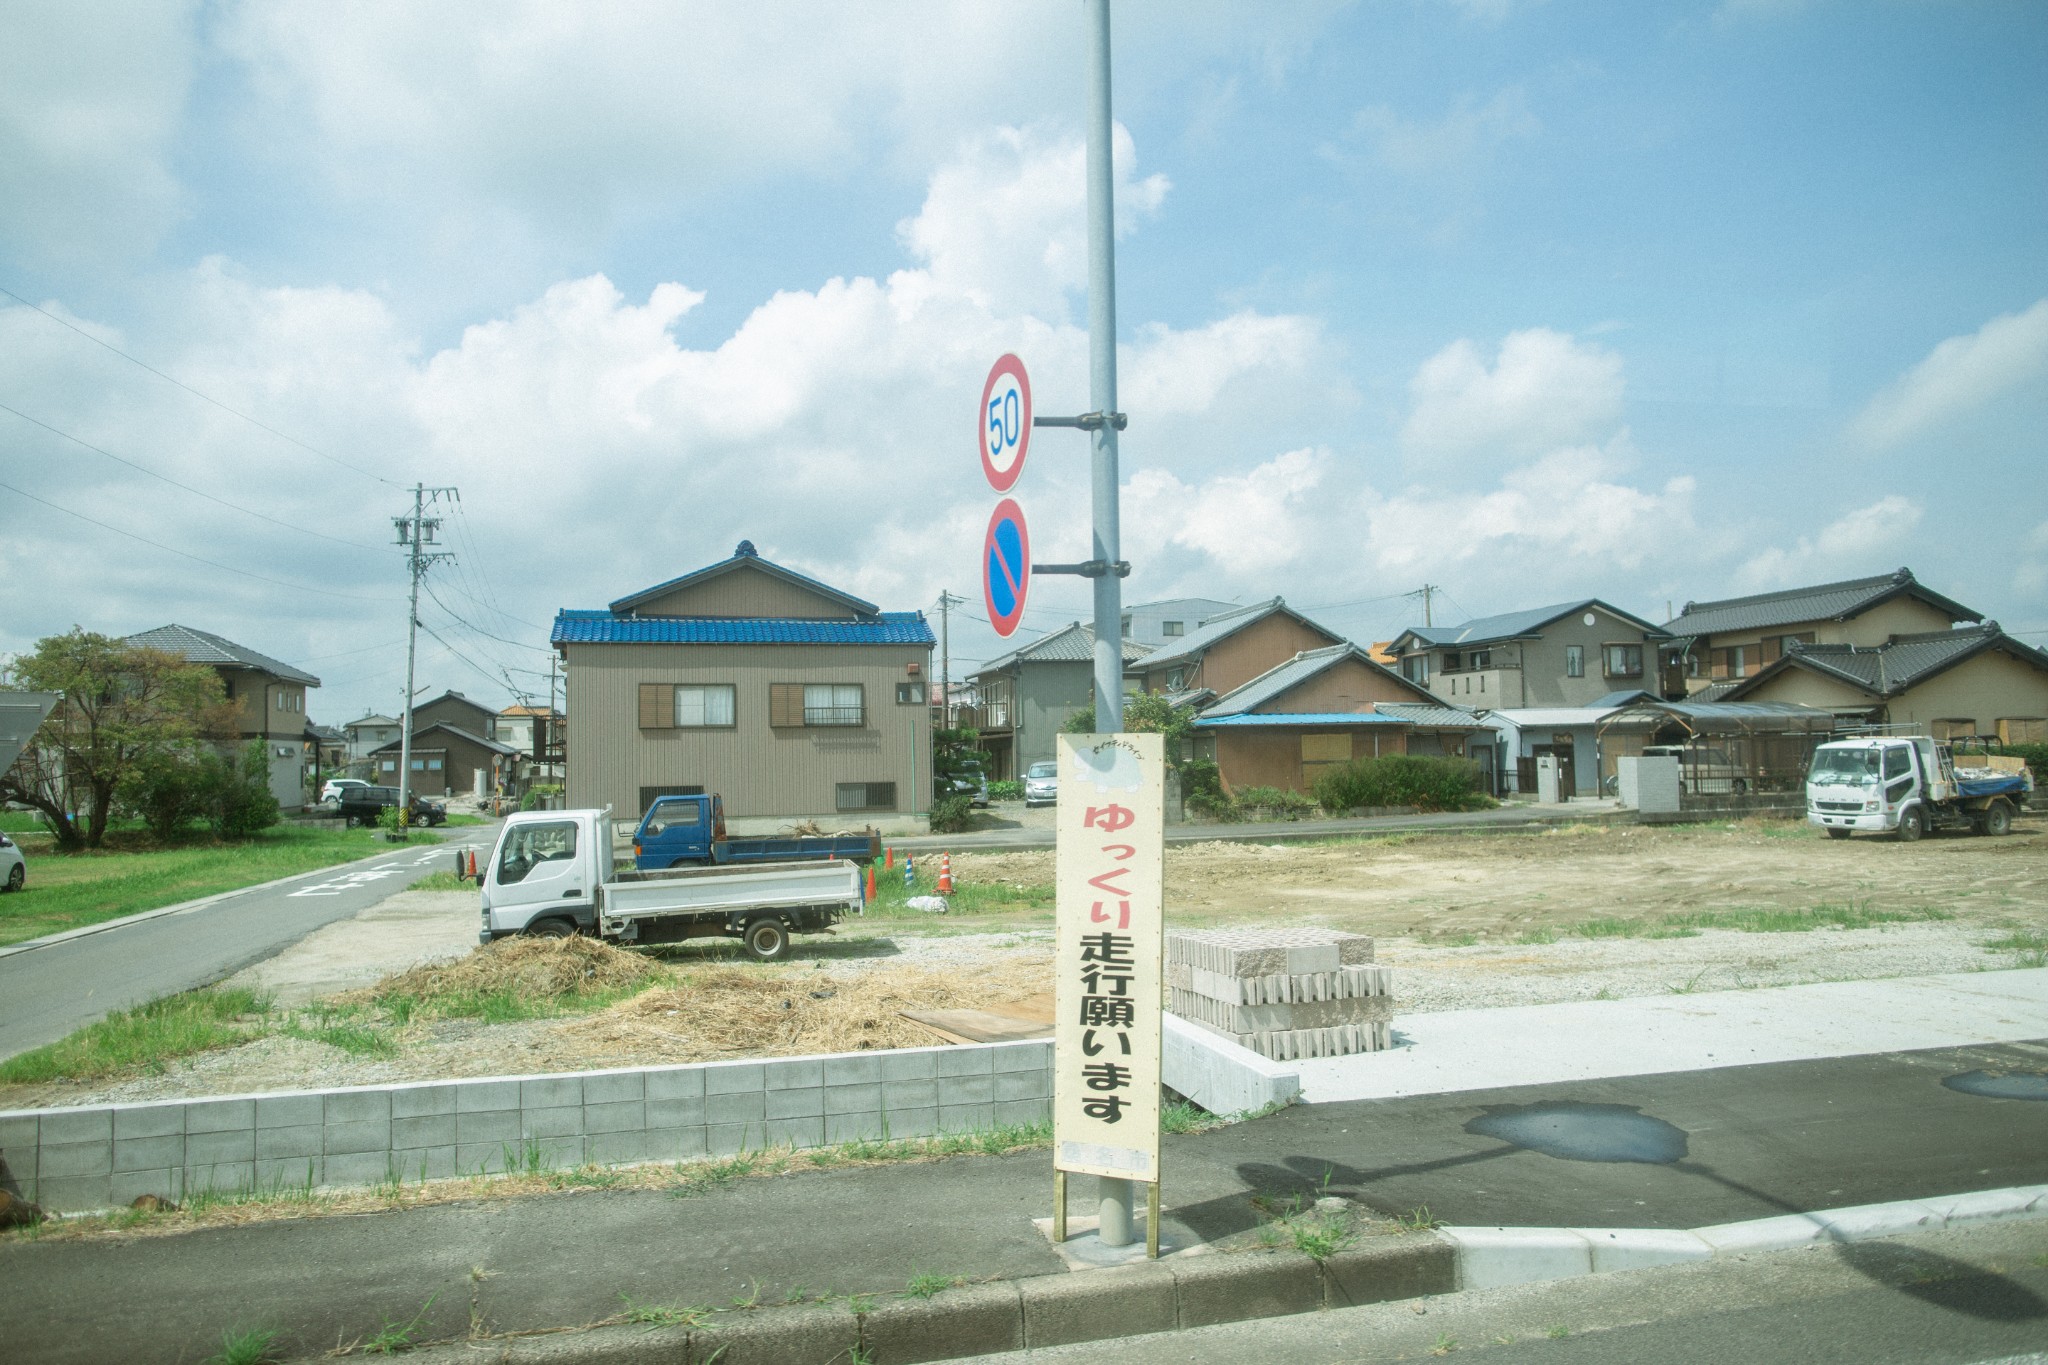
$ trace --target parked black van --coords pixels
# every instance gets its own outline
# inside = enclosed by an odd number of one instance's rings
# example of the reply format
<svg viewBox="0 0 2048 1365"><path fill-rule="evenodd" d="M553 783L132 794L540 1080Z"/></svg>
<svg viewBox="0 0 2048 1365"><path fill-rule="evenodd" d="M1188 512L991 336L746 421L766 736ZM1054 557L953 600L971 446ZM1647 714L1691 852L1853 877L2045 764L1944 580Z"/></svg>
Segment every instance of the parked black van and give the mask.
<svg viewBox="0 0 2048 1365"><path fill-rule="evenodd" d="M339 809L347 827L376 825L384 809L398 806L400 789L395 786L363 786L345 789L340 796ZM420 827L446 824L446 805L412 794L407 824Z"/></svg>

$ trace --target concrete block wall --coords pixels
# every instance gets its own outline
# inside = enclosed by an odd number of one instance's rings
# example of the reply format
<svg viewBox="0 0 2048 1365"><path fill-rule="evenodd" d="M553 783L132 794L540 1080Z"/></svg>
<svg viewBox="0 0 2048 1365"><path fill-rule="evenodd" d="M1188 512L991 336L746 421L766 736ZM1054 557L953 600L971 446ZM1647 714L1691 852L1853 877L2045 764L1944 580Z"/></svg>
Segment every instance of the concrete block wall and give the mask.
<svg viewBox="0 0 2048 1365"><path fill-rule="evenodd" d="M1168 1006L1172 1014L1268 1058L1279 1061L1347 1055L1391 1047L1392 971L1374 964L1372 938L1323 928L1283 929L1234 929L1170 933L1165 946Z"/></svg>
<svg viewBox="0 0 2048 1365"><path fill-rule="evenodd" d="M124 1205L146 1193L177 1200L206 1189L231 1192L312 1186L335 1187L501 1171L535 1159L551 1167L683 1160L779 1145L816 1147L864 1138L917 1137L1049 1120L1051 1110L1051 1043L1035 1041L480 1079L0 1113L0 1184L54 1212L76 1212Z"/></svg>

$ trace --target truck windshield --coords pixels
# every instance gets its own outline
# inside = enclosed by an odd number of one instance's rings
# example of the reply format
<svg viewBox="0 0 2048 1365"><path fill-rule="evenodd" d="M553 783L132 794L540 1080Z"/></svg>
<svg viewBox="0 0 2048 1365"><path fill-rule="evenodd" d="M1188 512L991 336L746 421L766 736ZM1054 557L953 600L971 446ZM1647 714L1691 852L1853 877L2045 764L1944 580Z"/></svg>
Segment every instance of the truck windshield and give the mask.
<svg viewBox="0 0 2048 1365"><path fill-rule="evenodd" d="M571 859L576 852L576 824L571 821L551 821L515 826L507 832L498 862L497 880L500 885L516 884L526 878L537 865L545 861Z"/></svg>
<svg viewBox="0 0 2048 1365"><path fill-rule="evenodd" d="M1851 748L1833 749L1823 747L1815 751L1809 777L1810 782L1855 785L1868 785L1876 780L1879 769L1879 751L1874 748Z"/></svg>

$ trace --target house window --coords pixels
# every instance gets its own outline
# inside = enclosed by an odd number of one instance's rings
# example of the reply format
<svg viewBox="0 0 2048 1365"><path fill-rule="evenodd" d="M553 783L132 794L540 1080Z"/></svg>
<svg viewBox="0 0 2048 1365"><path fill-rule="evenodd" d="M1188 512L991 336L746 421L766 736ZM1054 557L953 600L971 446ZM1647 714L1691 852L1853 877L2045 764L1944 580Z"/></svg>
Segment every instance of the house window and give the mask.
<svg viewBox="0 0 2048 1365"><path fill-rule="evenodd" d="M1490 650L1472 651L1470 662L1470 667L1475 670L1490 668Z"/></svg>
<svg viewBox="0 0 2048 1365"><path fill-rule="evenodd" d="M425 766L425 760L421 758L414 758L410 760L410 767L412 771L417 772L423 771Z"/></svg>
<svg viewBox="0 0 2048 1365"><path fill-rule="evenodd" d="M1604 646L1605 672L1608 677L1634 678L1643 676L1642 645L1611 644Z"/></svg>
<svg viewBox="0 0 2048 1365"><path fill-rule="evenodd" d="M1430 679L1429 658L1426 654L1408 655L1402 659L1402 674L1407 680L1420 685L1426 685Z"/></svg>
<svg viewBox="0 0 2048 1365"><path fill-rule="evenodd" d="M388 773L395 773L397 768L397 760L393 758L386 758L381 761L381 770Z"/></svg>
<svg viewBox="0 0 2048 1365"><path fill-rule="evenodd" d="M925 685L920 682L898 682L896 686L896 700L899 705L921 705L926 703L927 697Z"/></svg>
<svg viewBox="0 0 2048 1365"><path fill-rule="evenodd" d="M858 726L864 723L864 691L860 684L814 684L803 687L803 713L805 726Z"/></svg>
<svg viewBox="0 0 2048 1365"><path fill-rule="evenodd" d="M427 761L427 769L430 771L439 771L443 770L443 760L440 758L429 758Z"/></svg>
<svg viewBox="0 0 2048 1365"><path fill-rule="evenodd" d="M1462 659L1461 653L1457 651L1446 651L1443 660L1443 671L1447 673L1461 671Z"/></svg>
<svg viewBox="0 0 2048 1365"><path fill-rule="evenodd" d="M1570 645L1565 647L1565 660L1566 676L1573 678L1582 678L1585 674L1583 645Z"/></svg>
<svg viewBox="0 0 2048 1365"><path fill-rule="evenodd" d="M1348 733L1329 734L1304 734L1301 738L1301 757L1305 777L1314 778L1317 774L1309 770L1337 764L1348 763L1352 757L1352 736Z"/></svg>
<svg viewBox="0 0 2048 1365"><path fill-rule="evenodd" d="M1175 692L1183 690L1185 686L1185 672L1180 669L1175 669L1169 672L1167 680L1167 689Z"/></svg>
<svg viewBox="0 0 2048 1365"><path fill-rule="evenodd" d="M735 725L736 691L734 685L687 685L674 688L674 725L681 728L729 728Z"/></svg>
<svg viewBox="0 0 2048 1365"><path fill-rule="evenodd" d="M1754 657L1750 652L1753 647L1745 646L1734 646L1713 649L1711 657L1711 676L1717 679L1741 678L1747 675Z"/></svg>
<svg viewBox="0 0 2048 1365"><path fill-rule="evenodd" d="M896 784L892 782L868 782L864 783L840 783L835 785L836 811L845 812L875 810L894 810L896 806Z"/></svg>
<svg viewBox="0 0 2048 1365"><path fill-rule="evenodd" d="M1180 637L1185 633L1185 623L1181 621L1163 621L1162 626L1162 635L1167 638Z"/></svg>

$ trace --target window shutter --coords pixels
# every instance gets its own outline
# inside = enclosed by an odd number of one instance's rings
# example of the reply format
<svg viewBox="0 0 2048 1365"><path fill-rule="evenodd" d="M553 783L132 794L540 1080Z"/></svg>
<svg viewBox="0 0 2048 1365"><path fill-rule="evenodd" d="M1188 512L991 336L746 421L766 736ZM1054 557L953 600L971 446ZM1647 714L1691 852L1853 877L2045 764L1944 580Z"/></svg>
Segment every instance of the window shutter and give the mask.
<svg viewBox="0 0 2048 1365"><path fill-rule="evenodd" d="M673 687L657 683L641 683L638 693L639 728L644 729L674 728Z"/></svg>
<svg viewBox="0 0 2048 1365"><path fill-rule="evenodd" d="M780 728L801 728L804 723L804 707L803 686L799 684L776 683L770 685L770 726Z"/></svg>

